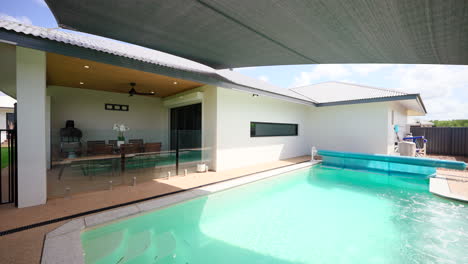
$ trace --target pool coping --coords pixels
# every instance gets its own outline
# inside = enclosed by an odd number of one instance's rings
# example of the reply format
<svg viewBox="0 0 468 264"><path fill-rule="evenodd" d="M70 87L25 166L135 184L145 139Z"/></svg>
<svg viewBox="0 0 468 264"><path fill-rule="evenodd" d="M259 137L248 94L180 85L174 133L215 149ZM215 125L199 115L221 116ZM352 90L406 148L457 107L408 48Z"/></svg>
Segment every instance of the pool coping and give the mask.
<svg viewBox="0 0 468 264"><path fill-rule="evenodd" d="M457 200L457 201L468 202L468 197L454 193L451 190L449 185L448 180L444 175L436 175L436 177L431 177L430 180L429 187L429 191L434 194L445 198Z"/></svg>
<svg viewBox="0 0 468 264"><path fill-rule="evenodd" d="M183 202L250 183L314 165L322 161L307 161L301 163L270 170L240 177L225 181L217 182L193 189L190 189L177 193L119 208L88 216L74 219L62 225L46 234L41 259L41 264L55 264L59 263L76 264L84 264L84 254L81 241L81 234L85 229L96 228L107 223L137 215L138 214L158 210Z"/></svg>

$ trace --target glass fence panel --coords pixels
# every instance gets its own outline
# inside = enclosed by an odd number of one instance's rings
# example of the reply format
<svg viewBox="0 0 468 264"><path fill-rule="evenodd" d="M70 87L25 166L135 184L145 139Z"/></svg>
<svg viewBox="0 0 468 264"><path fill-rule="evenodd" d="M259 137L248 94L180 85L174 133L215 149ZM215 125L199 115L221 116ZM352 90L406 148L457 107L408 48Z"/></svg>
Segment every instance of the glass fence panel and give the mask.
<svg viewBox="0 0 468 264"><path fill-rule="evenodd" d="M125 142L117 142L116 132L113 139L111 133L104 137L108 131L89 131L83 131L82 139L65 139L56 134L52 134L51 159L51 168L48 174L48 197L64 197L79 193L111 189L117 190L119 186L130 186L151 181L163 180L172 177L178 177L199 171L205 171L211 168L211 149L209 135L200 130L154 130L125 132Z"/></svg>
<svg viewBox="0 0 468 264"><path fill-rule="evenodd" d="M62 137L59 132L52 133L51 142L51 165L48 175L48 197L63 197L79 193L103 190L118 190L120 186L131 186L142 182L154 180L169 175L175 175L175 158L170 157L169 136L169 130L128 130L123 133L124 139L118 138L119 132L110 130L82 130L82 138Z"/></svg>

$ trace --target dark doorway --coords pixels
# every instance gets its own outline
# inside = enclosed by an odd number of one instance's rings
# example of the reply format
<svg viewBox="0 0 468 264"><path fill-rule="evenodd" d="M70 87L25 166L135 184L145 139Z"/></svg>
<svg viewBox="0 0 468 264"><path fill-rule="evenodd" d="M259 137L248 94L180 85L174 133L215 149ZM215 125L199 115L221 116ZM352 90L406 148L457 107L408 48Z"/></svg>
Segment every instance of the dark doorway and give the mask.
<svg viewBox="0 0 468 264"><path fill-rule="evenodd" d="M199 104L195 104L174 108L171 109L171 122L170 120L171 132L170 144L172 150L175 150L178 141L179 149L190 149L201 148L201 119L202 103L197 103ZM178 132L178 138L176 137Z"/></svg>

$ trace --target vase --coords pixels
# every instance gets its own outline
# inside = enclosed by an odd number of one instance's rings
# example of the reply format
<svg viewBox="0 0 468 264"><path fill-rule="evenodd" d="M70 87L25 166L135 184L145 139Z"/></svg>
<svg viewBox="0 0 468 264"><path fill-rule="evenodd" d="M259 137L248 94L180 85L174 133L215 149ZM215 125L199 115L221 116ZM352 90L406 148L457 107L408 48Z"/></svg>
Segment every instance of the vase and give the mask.
<svg viewBox="0 0 468 264"><path fill-rule="evenodd" d="M126 143L124 142L126 141L117 141L117 146L120 148L121 145Z"/></svg>

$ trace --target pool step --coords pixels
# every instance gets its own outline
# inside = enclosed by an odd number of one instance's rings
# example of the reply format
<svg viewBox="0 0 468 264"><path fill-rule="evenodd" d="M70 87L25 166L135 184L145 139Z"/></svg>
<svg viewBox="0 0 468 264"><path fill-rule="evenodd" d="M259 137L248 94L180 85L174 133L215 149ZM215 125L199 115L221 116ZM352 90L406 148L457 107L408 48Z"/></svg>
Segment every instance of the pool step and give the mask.
<svg viewBox="0 0 468 264"><path fill-rule="evenodd" d="M154 235L152 230L147 230L134 234L128 237L126 244L127 244L127 249L125 254L125 258L122 261L122 263L132 264L143 263L153 263L156 261L154 260L156 253L156 249L154 241Z"/></svg>
<svg viewBox="0 0 468 264"><path fill-rule="evenodd" d="M125 242L128 235L128 230L118 231L104 234L89 241L86 245L90 250L85 249L85 252L90 252L85 257L87 263L105 264L108 263L121 263L125 253Z"/></svg>
<svg viewBox="0 0 468 264"><path fill-rule="evenodd" d="M147 230L142 232L130 235L126 242L127 249L124 258L118 264L124 263L128 264L151 263L159 264L160 263L170 264L181 263L185 264L185 258L178 253L183 246L181 242L176 240L175 235L171 232L167 232L156 234L151 230Z"/></svg>

